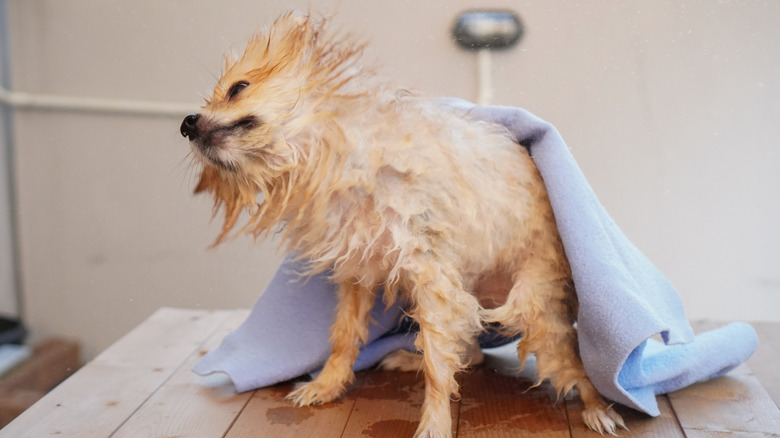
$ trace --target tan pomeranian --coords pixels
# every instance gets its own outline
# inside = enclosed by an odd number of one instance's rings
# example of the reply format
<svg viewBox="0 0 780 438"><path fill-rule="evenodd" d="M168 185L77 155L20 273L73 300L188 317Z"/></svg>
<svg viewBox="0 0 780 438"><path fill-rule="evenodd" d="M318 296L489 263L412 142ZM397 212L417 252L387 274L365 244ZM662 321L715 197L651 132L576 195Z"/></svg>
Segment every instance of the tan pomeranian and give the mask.
<svg viewBox="0 0 780 438"><path fill-rule="evenodd" d="M230 234L245 211L248 218L240 231L262 236L278 228L292 251L307 261L310 275L330 269L340 297L330 337L332 352L321 373L314 380L299 385L288 397L298 406L327 403L341 396L354 378L352 366L368 333L370 311L380 290L388 306L400 295L420 328L415 345L422 354L420 363L405 364L402 354L384 361L390 367L413 368L421 365L425 378L425 396L416 437L451 437L450 397L459 392L454 374L481 359L474 340L486 325L499 325L506 335L524 334L517 350L521 360L535 353L539 380L549 379L561 395L576 387L585 405L584 423L596 431L613 433L624 422L599 395L585 373L578 352L574 322L577 304L570 272L542 180L526 150L515 142L503 126L474 119L465 112L416 95L382 80L358 62L363 48L348 35L339 37L329 30L329 21L289 12L249 41L240 59L226 59L225 71L200 113L186 116L181 127L203 169L196 191L209 191L215 198L215 210L224 209L225 219L217 244ZM506 287L501 289L480 287L481 278ZM498 305L488 305L499 293Z"/></svg>

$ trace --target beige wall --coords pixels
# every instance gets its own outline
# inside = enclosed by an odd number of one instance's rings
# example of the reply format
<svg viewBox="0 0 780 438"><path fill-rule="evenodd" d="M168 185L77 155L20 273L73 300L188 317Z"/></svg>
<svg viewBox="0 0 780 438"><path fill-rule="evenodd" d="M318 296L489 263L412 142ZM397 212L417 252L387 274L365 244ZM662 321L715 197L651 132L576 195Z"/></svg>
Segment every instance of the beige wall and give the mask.
<svg viewBox="0 0 780 438"><path fill-rule="evenodd" d="M692 318L780 320L779 232L780 214L780 48L780 2L606 1L275 1L232 0L217 2L130 0L101 1L9 0L14 89L40 93L190 103L196 108L220 72L222 52L231 47L238 51L249 34L289 7L329 11L339 8L338 24L371 40L368 57L381 63L381 71L399 82L435 95L475 98L475 55L456 49L448 34L457 12L470 7L510 7L520 14L528 30L519 47L493 57L496 103L523 106L554 123L563 134L603 203L626 233L676 284ZM55 334L78 337L92 356L160 306L224 308L251 306L280 260L269 243L257 247L243 238L212 251L206 250L218 227L209 223L210 201L190 196L194 178L176 119L27 110L15 114L15 138L24 314L37 339Z"/></svg>

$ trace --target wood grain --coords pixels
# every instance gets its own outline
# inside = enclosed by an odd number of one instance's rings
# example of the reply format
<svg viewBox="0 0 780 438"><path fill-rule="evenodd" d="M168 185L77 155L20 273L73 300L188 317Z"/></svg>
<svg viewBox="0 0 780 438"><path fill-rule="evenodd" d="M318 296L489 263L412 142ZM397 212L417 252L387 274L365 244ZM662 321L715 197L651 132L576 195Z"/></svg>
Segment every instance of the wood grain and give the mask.
<svg viewBox="0 0 780 438"><path fill-rule="evenodd" d="M535 370L535 359L531 356L523 366L517 356L516 342L498 348L486 350L484 365L465 373L463 377L463 399L461 403L460 422L458 433L459 437L475 438L527 436L534 437L558 437L569 436L566 413L563 401L559 401L554 390L549 384L545 383L538 387L531 388L536 381Z"/></svg>
<svg viewBox="0 0 780 438"><path fill-rule="evenodd" d="M777 406L780 406L780 330L778 330L778 323L759 322L751 324L756 330L759 340L759 344L756 352L747 362L748 365Z"/></svg>
<svg viewBox="0 0 780 438"><path fill-rule="evenodd" d="M747 366L742 365L727 375L711 380L693 385L681 390L669 394L670 400L681 425L687 436L709 436L713 433L730 433L757 434L757 436L780 436L780 411Z"/></svg>
<svg viewBox="0 0 780 438"><path fill-rule="evenodd" d="M422 373L387 371L370 371L365 374L363 383L356 395L355 403L352 414L343 432L343 437L366 437L375 438L412 437L419 423L420 413L424 396L424 383ZM458 403L452 403L451 408L453 419L453 429L457 424Z"/></svg>
<svg viewBox="0 0 780 438"><path fill-rule="evenodd" d="M423 374L382 371L361 372L344 399L320 407L295 408L284 398L292 387L290 383L238 395L227 377L200 378L189 370L205 351L219 344L224 336L247 316L247 311L218 311L161 309L33 406L0 432L0 438L56 436L75 437L310 437L411 437L418 425L424 392ZM621 437L755 437L780 436L780 410L766 389L778 391L778 356L780 349L780 323L755 324L762 345L749 364L757 367L755 373L745 364L725 376L658 398L661 416L654 419L624 407L618 407L631 431L619 431ZM491 438L520 436L594 438L599 436L583 427L581 417L582 403L574 396L559 401L549 383L533 388L535 365L532 358L522 371L513 345L487 351L485 365L459 375L462 399L452 402L453 435L462 438ZM713 328L719 323L697 323L697 330Z"/></svg>
<svg viewBox="0 0 780 438"><path fill-rule="evenodd" d="M17 438L24 437L37 438L55 435L59 437L108 437L134 413L169 377L230 314L230 312L218 312L192 311L163 308L118 341L0 431L0 438Z"/></svg>
<svg viewBox="0 0 780 438"><path fill-rule="evenodd" d="M616 404L615 409L623 418L629 430L619 429L617 432L621 438L646 437L682 438L686 436L680 428L678 421L667 396L663 395L656 397L660 412L659 417L652 417L641 412ZM567 397L566 404L570 426L573 438L595 438L597 435L586 427L581 416L583 405L579 397Z"/></svg>
<svg viewBox="0 0 780 438"><path fill-rule="evenodd" d="M248 312L234 312L229 316L218 330L214 331L199 348L192 352L187 359L170 377L165 384L152 394L137 410L112 436L116 438L161 437L194 437L198 436L211 437L222 436L230 426L249 400L251 393L237 394L233 385L227 376L221 374L205 377L198 376L191 369L205 353L218 346L224 337L246 319Z"/></svg>
<svg viewBox="0 0 780 438"><path fill-rule="evenodd" d="M569 428L563 401L558 402L554 388L546 384L533 388L534 381L530 379L504 374L490 368L480 368L464 375L458 438L491 438L520 436L537 437L569 437Z"/></svg>
<svg viewBox="0 0 780 438"><path fill-rule="evenodd" d="M261 436L279 438L311 437L334 438L341 437L347 421L352 411L355 401L355 388L360 386L363 375L359 375L351 390L341 399L331 403L320 406L304 407L296 407L284 397L294 388L292 384L284 384L255 391L251 399L226 436L226 438L251 438Z"/></svg>

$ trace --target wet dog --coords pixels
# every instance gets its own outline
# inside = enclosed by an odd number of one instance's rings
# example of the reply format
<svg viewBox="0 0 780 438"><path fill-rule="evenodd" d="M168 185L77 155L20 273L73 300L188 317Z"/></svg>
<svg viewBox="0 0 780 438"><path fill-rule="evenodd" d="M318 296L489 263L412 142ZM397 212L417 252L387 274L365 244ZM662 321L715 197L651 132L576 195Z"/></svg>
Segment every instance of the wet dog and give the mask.
<svg viewBox="0 0 780 438"><path fill-rule="evenodd" d="M224 224L217 243L233 233L242 217L248 218L238 231L261 236L278 229L291 250L308 261L308 274L331 270L339 299L330 337L332 352L321 373L312 381L299 385L288 397L298 406L327 403L341 396L354 377L351 367L368 333L369 313L380 290L388 305L401 296L420 329L416 342L425 379L425 397L416 437L451 436L450 396L457 395L456 372L481 359L474 339L488 325L499 325L506 335L524 334L517 350L521 360L535 353L539 380L549 379L561 395L576 387L585 405L584 422L596 431L613 433L623 420L600 397L585 373L577 349L575 322L577 303L570 272L542 179L528 154L501 125L472 118L467 112L427 99L384 80L360 63L362 48L351 36L332 33L329 22L290 12L250 40L240 58L227 58L224 73L200 113L185 117L180 131L188 139L203 170L196 191L207 191L215 198L215 211L224 210ZM387 367L414 368L418 363L396 354L384 362Z"/></svg>

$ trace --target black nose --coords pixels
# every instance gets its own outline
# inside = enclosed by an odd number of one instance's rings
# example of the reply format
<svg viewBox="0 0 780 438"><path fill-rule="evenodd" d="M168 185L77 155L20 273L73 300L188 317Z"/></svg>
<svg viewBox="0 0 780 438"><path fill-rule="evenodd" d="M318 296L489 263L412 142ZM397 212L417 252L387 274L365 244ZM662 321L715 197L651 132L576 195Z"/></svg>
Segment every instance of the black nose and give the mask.
<svg viewBox="0 0 780 438"><path fill-rule="evenodd" d="M182 123L180 127L180 131L183 136L193 140L198 137L198 128L197 123L199 119L199 114L189 114L184 118Z"/></svg>

